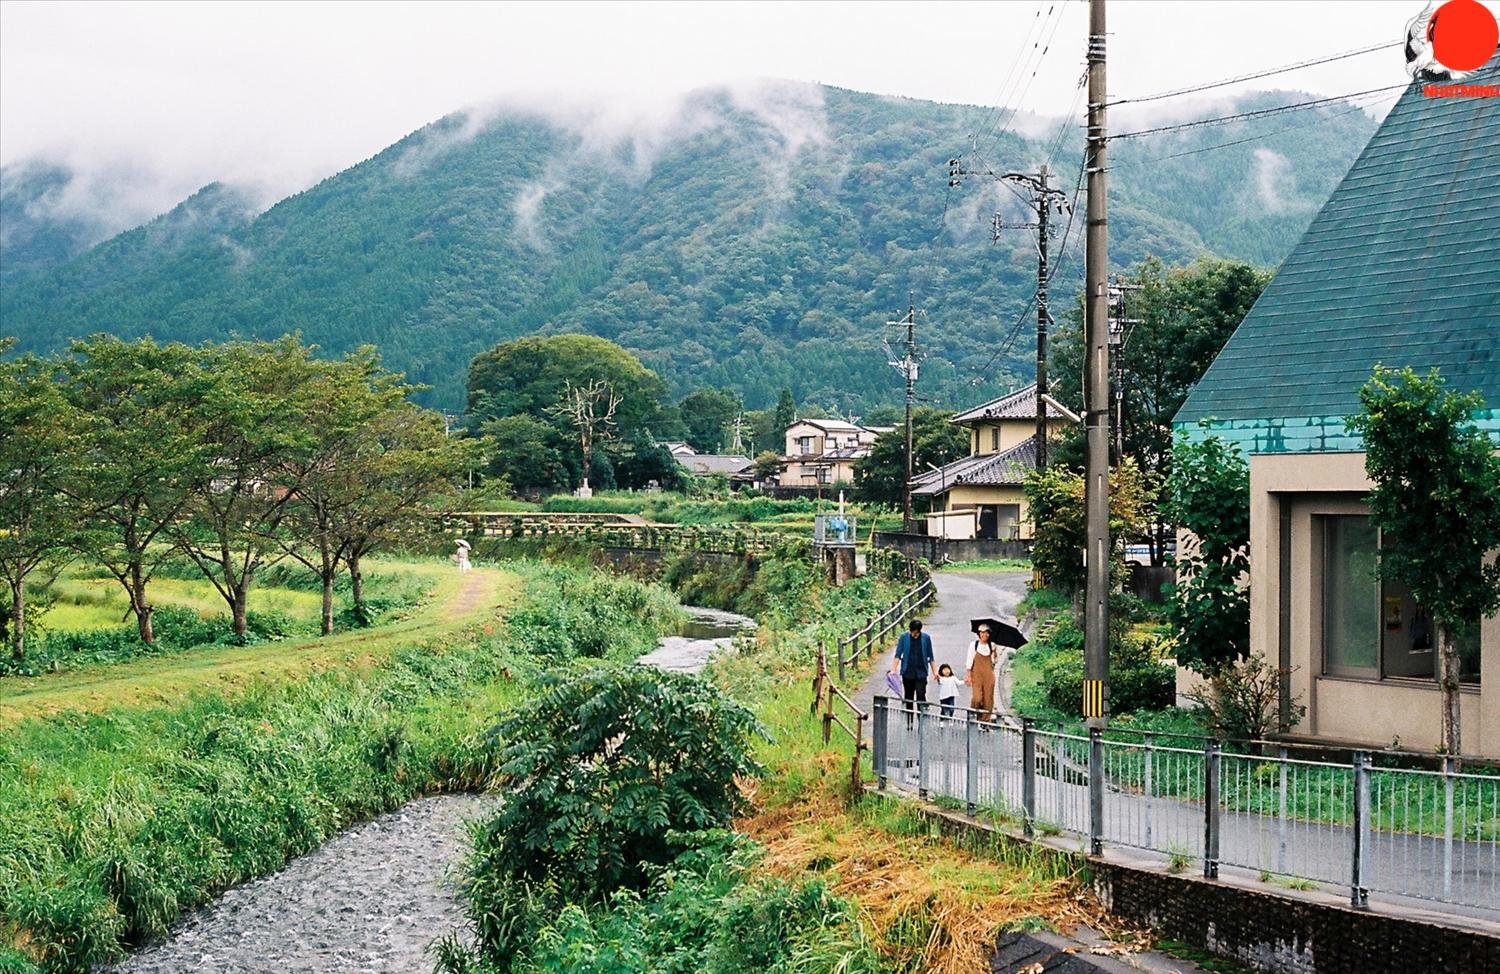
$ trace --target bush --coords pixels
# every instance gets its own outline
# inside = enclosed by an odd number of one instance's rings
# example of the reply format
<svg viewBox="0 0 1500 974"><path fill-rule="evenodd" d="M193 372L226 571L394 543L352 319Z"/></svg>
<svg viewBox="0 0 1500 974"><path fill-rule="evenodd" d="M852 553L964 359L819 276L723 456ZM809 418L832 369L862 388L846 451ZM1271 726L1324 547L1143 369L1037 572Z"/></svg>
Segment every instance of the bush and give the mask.
<svg viewBox="0 0 1500 974"><path fill-rule="evenodd" d="M1162 662L1155 641L1141 638L1132 634L1112 635L1110 650L1110 710L1117 714L1140 710L1150 710L1170 706L1175 699L1175 675L1172 667ZM1083 697L1084 665L1083 653L1084 633L1069 616L1061 616L1047 640L1054 652L1042 663L1041 678L1047 704L1063 713L1078 714Z"/></svg>
<svg viewBox="0 0 1500 974"><path fill-rule="evenodd" d="M702 841L695 833L728 827L745 804L735 779L759 771L750 753L750 740L758 728L751 713L699 678L631 665L576 671L544 688L534 701L508 715L495 729L497 774L507 796L498 813L478 829L463 891L478 943L474 955L451 943L442 951L448 970L461 971L483 960L502 967L533 944L539 932L565 904L598 905L620 890L643 891L657 872Z"/></svg>
<svg viewBox="0 0 1500 974"><path fill-rule="evenodd" d="M602 906L559 902L518 956L481 959L450 939L439 944L440 969L456 972L524 971L528 974L573 974L583 971L617 974L788 974L811 971L842 971L848 974L871 974L882 969L851 904L830 894L821 880L792 883L774 878L755 878L751 872L760 850L754 843L732 833L717 831L697 836L698 844L656 873L645 893L619 892Z"/></svg>
<svg viewBox="0 0 1500 974"><path fill-rule="evenodd" d="M1281 679L1291 672L1269 664L1261 655L1252 655L1235 664L1222 667L1198 689L1189 693L1188 697L1203 708L1205 720L1211 729L1231 738L1247 740L1263 740L1276 726L1279 719L1279 691ZM1292 727L1305 715L1306 709L1293 698L1289 715Z"/></svg>

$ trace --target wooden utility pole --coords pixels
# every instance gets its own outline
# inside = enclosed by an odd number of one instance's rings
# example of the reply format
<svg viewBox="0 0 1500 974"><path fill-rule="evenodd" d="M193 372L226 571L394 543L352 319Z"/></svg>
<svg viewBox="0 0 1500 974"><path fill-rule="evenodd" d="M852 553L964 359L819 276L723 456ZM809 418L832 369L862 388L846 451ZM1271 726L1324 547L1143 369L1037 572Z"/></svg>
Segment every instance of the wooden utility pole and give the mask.
<svg viewBox="0 0 1500 974"><path fill-rule="evenodd" d="M1090 727L1107 726L1109 709L1108 599L1110 586L1111 546L1109 534L1109 318L1106 182L1106 25L1105 0L1090 0L1090 25L1088 43L1088 118L1086 160L1087 181L1085 365L1085 415L1087 442L1086 493L1086 546L1084 715Z"/></svg>

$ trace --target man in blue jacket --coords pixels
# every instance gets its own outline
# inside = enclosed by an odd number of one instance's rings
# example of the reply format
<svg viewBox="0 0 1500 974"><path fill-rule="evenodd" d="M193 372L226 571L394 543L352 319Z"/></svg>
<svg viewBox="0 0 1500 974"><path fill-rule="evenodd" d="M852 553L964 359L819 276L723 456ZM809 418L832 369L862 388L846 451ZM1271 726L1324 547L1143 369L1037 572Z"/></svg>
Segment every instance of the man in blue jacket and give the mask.
<svg viewBox="0 0 1500 974"><path fill-rule="evenodd" d="M922 632L923 625L920 619L912 619L909 625L909 631L900 637L891 668L892 673L900 673L903 686L903 697L907 702L906 707L909 711L914 708L914 700L926 701L926 687L929 676L936 681L937 675L931 637Z"/></svg>

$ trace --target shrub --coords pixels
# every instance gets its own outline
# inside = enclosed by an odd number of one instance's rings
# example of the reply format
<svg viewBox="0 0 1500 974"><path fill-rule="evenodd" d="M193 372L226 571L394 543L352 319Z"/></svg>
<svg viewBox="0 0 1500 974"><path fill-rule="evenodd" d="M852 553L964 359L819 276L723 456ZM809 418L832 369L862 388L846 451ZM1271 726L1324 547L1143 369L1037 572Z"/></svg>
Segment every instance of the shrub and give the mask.
<svg viewBox="0 0 1500 974"><path fill-rule="evenodd" d="M1171 706L1175 693L1175 675L1172 668L1161 661L1155 642L1130 634L1112 634L1110 649L1110 707L1113 714ZM1070 617L1061 615L1047 639L1053 651L1042 664L1041 679L1047 703L1058 711L1070 714L1078 714L1083 697L1084 663L1083 655L1084 633Z"/></svg>
<svg viewBox="0 0 1500 974"><path fill-rule="evenodd" d="M735 780L759 770L748 750L757 726L752 715L703 680L633 665L576 671L542 689L534 701L508 715L495 729L497 774L506 792L500 811L478 829L463 891L477 938L479 958L504 959L529 945L544 922L566 903L598 904L620 890L643 891L654 874L698 842L693 833L729 826L744 801ZM451 944L445 952L450 970L463 970L462 950Z"/></svg>
<svg viewBox="0 0 1500 974"><path fill-rule="evenodd" d="M1263 740L1277 725L1279 718L1279 689L1282 678L1291 672L1269 664L1264 657L1257 654L1248 657L1233 665L1223 667L1197 689L1187 695L1203 708L1207 723L1228 737L1249 740ZM1291 702L1289 717L1292 727L1305 715L1306 709L1294 698Z"/></svg>
<svg viewBox="0 0 1500 974"><path fill-rule="evenodd" d="M870 974L883 969L851 903L833 896L819 879L794 883L774 878L755 878L751 870L760 850L752 841L732 833L717 831L695 835L696 845L656 872L646 892L620 891L602 905L557 901L540 918L540 926L514 956L475 955L451 937L438 945L440 969L467 974L522 970L528 974L573 974L582 970L616 974L788 974L805 971L841 971L847 974ZM533 899L526 907L534 912L543 904Z"/></svg>

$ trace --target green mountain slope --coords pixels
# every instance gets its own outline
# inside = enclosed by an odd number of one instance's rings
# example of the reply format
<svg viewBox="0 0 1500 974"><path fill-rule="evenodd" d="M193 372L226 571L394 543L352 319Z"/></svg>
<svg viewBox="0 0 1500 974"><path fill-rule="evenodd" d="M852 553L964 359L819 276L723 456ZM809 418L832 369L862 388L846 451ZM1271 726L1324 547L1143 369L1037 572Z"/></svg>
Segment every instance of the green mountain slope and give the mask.
<svg viewBox="0 0 1500 974"><path fill-rule="evenodd" d="M802 400L855 411L896 398L899 376L885 364L884 327L914 293L929 357L922 378L922 394L951 405L976 401L1030 371L1024 337L997 355L1031 294L1036 260L1030 234L1011 230L992 244L988 218L998 208L1012 221L1025 215L1007 189L979 178L947 191L946 162L989 117L984 110L801 85L768 83L751 89L703 91L688 98L673 124L620 139L588 125L561 125L527 113L448 117L252 219L170 247L149 246L140 229L100 245L53 270L0 287L0 333L19 335L25 347L48 348L93 330L194 341L234 333L267 337L294 329L330 351L376 342L389 364L432 386L429 403L459 409L468 359L497 341L535 332L587 331L614 339L636 351L680 392L707 383L739 390L751 406L768 405L785 384ZM1178 261L1206 252L1268 264L1284 256L1374 128L1367 115L1341 106L1318 115L1207 128L1118 143L1111 154L1111 257L1122 268L1150 252ZM970 159L998 169L1035 169L1054 140L1050 132L1031 140L1007 133ZM1080 275L1081 216L1053 285L1059 302L1069 300ZM1057 182L1071 188L1079 171L1079 133L1069 128L1052 160ZM1243 107L1296 100L1296 95L1262 94ZM1209 152L1195 151L1257 135L1267 137Z"/></svg>

